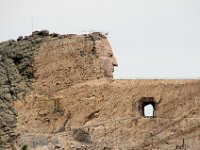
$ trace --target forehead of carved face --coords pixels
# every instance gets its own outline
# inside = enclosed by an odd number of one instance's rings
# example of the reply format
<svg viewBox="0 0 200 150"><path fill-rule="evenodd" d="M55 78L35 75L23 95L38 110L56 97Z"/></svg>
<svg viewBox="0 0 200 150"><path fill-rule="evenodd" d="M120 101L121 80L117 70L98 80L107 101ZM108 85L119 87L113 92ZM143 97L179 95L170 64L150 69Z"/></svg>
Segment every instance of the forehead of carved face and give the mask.
<svg viewBox="0 0 200 150"><path fill-rule="evenodd" d="M118 64L116 58L115 58L113 53L110 44L107 39L103 39L95 41L96 49L96 51L100 59L102 66L103 71L105 76L108 77L113 77L114 67L116 66L117 68Z"/></svg>

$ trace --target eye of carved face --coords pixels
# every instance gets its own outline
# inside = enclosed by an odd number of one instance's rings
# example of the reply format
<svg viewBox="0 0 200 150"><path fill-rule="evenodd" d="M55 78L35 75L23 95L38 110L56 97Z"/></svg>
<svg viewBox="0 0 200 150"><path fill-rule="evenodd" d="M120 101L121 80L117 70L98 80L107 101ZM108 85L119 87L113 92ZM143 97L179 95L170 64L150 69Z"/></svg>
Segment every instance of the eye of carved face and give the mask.
<svg viewBox="0 0 200 150"><path fill-rule="evenodd" d="M110 53L109 52L108 57L113 57L113 55L114 54Z"/></svg>

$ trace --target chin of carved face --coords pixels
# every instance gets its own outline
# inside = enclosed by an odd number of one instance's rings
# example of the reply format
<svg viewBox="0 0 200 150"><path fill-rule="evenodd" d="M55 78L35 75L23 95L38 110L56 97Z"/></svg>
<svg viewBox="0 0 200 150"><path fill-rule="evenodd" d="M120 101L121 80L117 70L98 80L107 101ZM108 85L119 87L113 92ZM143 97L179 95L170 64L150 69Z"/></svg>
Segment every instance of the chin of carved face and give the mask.
<svg viewBox="0 0 200 150"><path fill-rule="evenodd" d="M105 76L107 77L111 77L112 79L113 75L113 70L112 72L109 70L105 70Z"/></svg>

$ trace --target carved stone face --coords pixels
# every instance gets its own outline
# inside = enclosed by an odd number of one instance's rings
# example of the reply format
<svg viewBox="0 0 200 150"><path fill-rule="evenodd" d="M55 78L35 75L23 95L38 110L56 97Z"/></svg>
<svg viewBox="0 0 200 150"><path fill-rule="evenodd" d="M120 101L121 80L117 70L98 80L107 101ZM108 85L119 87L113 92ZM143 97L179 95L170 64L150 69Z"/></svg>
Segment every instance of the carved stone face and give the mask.
<svg viewBox="0 0 200 150"><path fill-rule="evenodd" d="M107 77L111 77L112 79L115 65L117 68L118 64L117 61L113 54L112 49L107 39L102 39L97 41L96 42L96 50L98 55L100 59L102 64L102 68L105 76Z"/></svg>

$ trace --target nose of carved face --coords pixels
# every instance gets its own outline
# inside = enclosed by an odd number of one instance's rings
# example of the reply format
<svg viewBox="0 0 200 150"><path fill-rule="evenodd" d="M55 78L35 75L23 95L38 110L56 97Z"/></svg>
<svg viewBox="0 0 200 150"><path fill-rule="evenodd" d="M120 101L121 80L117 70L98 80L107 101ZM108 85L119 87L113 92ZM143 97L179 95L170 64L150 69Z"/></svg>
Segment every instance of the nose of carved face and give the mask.
<svg viewBox="0 0 200 150"><path fill-rule="evenodd" d="M118 67L118 63L115 57L113 55L113 65L114 67Z"/></svg>

